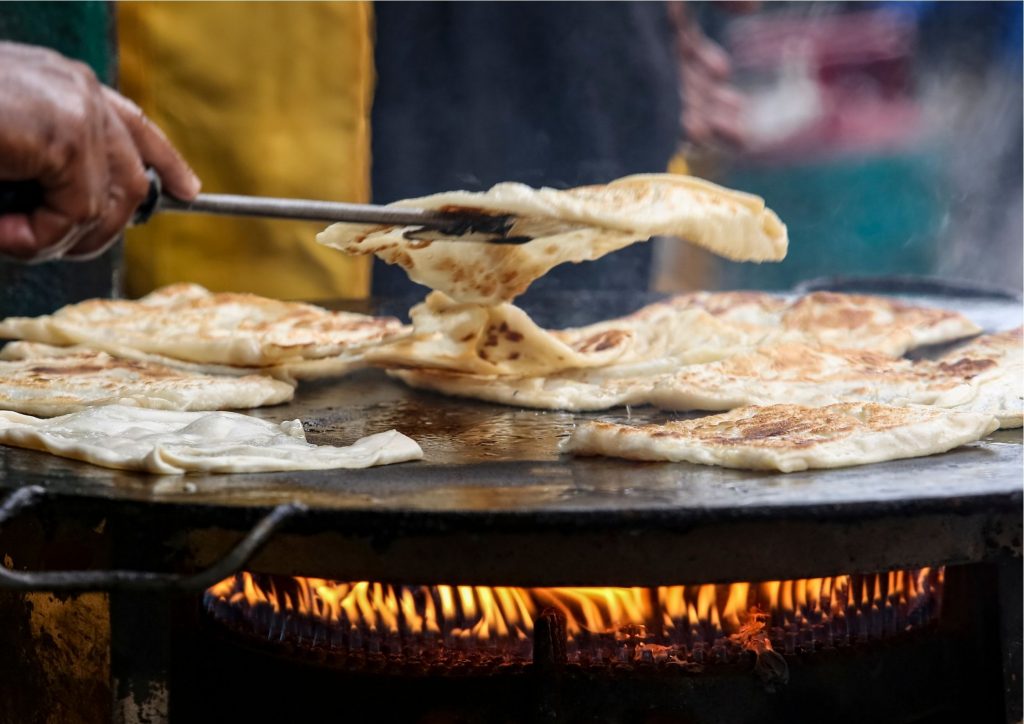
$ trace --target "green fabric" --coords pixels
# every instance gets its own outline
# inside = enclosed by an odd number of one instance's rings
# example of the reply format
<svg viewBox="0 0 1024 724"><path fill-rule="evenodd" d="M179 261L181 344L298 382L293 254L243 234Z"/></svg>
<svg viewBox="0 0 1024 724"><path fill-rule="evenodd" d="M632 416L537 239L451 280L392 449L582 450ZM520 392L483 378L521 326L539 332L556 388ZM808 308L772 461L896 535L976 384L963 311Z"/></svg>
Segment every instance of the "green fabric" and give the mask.
<svg viewBox="0 0 1024 724"><path fill-rule="evenodd" d="M90 65L100 79L109 82L114 76L114 59L113 44L114 34L113 14L109 3L98 0L78 2L36 2L16 1L0 3L0 39L50 47L68 56L73 57Z"/></svg>
<svg viewBox="0 0 1024 724"><path fill-rule="evenodd" d="M936 262L936 238L943 222L942 190L934 154L922 152L824 160L786 167L750 167L733 169L722 182L726 185L762 196L788 226L790 241L788 256L783 262L758 265L723 262L718 263L717 285L723 288L787 289L800 282L823 275L933 274Z"/></svg>
<svg viewBox="0 0 1024 724"><path fill-rule="evenodd" d="M116 64L113 6L106 2L93 0L81 2L0 2L0 39L50 47L90 65L102 81L110 82L115 78ZM117 273L122 257L122 244L118 243L97 259L86 262L54 262L33 266L0 261L0 318L7 316L32 316L51 312L64 305L92 297L111 297L117 286Z"/></svg>

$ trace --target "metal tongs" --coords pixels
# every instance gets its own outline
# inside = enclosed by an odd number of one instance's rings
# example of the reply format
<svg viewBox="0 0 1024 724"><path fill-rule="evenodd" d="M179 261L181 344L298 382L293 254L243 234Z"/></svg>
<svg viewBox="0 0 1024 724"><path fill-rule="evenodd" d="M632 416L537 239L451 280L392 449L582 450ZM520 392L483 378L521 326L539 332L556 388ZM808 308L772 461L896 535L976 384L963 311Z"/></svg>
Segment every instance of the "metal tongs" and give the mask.
<svg viewBox="0 0 1024 724"><path fill-rule="evenodd" d="M157 212L175 212L317 221L326 223L343 222L417 227L435 232L440 240L519 244L530 241L531 237L509 234L517 218L512 215L491 214L474 210L432 210L324 201L223 194L200 194L192 201L181 200L164 192L159 178L152 169L146 171L150 181L149 193L134 215L130 226L142 225ZM44 191L38 183L30 181L0 181L0 215L11 213L28 213L42 204Z"/></svg>

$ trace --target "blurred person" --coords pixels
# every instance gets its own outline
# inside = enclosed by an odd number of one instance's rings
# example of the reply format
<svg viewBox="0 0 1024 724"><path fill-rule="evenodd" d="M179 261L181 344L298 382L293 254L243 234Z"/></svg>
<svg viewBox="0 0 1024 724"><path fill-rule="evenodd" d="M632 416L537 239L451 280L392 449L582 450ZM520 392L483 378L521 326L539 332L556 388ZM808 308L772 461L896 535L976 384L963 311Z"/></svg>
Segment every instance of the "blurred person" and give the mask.
<svg viewBox="0 0 1024 724"><path fill-rule="evenodd" d="M787 289L799 282L820 276L937 275L981 282L985 286L1021 290L1021 2L818 2L814 3L766 3L754 17L733 20L709 29L729 52L734 81L741 89L741 142L730 143L729 133L703 133L710 142L699 148L685 147L687 163L696 174L764 196L788 224L792 243L786 261L768 266L739 265L675 245L657 263L660 290L671 291L697 287ZM705 129L684 118L692 137ZM707 27L716 16L701 13L699 19ZM696 104L697 112L714 105Z"/></svg>
<svg viewBox="0 0 1024 724"><path fill-rule="evenodd" d="M373 196L383 203L449 189L484 190L503 180L560 188L605 182L628 174L664 171L678 144L680 109L674 30L665 3L576 2L564 3L419 2L377 4L377 86L373 111ZM531 291L550 289L646 289L651 267L651 245L638 244L592 263L559 266L533 284ZM421 291L397 268L378 263L374 268L374 292L386 295L415 294Z"/></svg>
<svg viewBox="0 0 1024 724"><path fill-rule="evenodd" d="M665 4L629 3L507 5L484 3L379 5L378 58L381 79L375 113L378 202L449 188L485 188L503 179L562 186L601 182L630 173L663 171L678 143L679 82L675 59L678 31ZM209 191L366 201L368 195L371 8L365 3L244 4L176 4L141 2L118 7L122 86L193 160ZM313 242L318 225L250 219L157 216L143 228L129 231L124 272L126 290L134 296L166 283L189 280L217 289L242 289L279 297L359 297L369 290L368 259L344 257ZM650 248L642 245L588 267L585 281L578 270L558 270L545 284L580 283L644 288L650 273ZM697 44L680 54L696 68L687 79L695 100L689 108L706 108L713 129L730 125L729 99L701 85L702 69L721 75L714 56ZM407 56L425 43L448 49L414 62ZM397 67L410 74L395 83ZM700 123L689 130L701 141Z"/></svg>
<svg viewBox="0 0 1024 724"><path fill-rule="evenodd" d="M679 63L679 83L682 107L681 112L682 137L687 145L695 149L740 148L746 146L748 133L744 117L746 110L743 94L732 84L733 67L728 52L704 31L699 16L688 3L676 1L667 4L668 15L675 33L675 47ZM760 2L723 2L715 5L736 14L752 12L760 7Z"/></svg>
<svg viewBox="0 0 1024 724"><path fill-rule="evenodd" d="M743 146L741 96L729 85L730 62L723 50L703 33L688 3L614 2L539 3L423 2L377 4L377 86L373 111L373 197L381 203L456 188L480 192L503 180L560 188L606 182L628 174L690 170L678 153L681 137L692 147ZM533 284L532 290L585 288L647 290L654 270L653 244L638 244L596 261L557 267ZM374 292L388 295L418 293L401 269L377 262L374 268ZM741 12L755 8L758 3L725 3L722 9Z"/></svg>
<svg viewBox="0 0 1024 724"><path fill-rule="evenodd" d="M134 3L117 5L105 2L55 3L11 2L0 13L0 38L35 41L88 60L96 74L110 82L115 76L114 40L119 39L120 88L135 99L209 180L208 191L365 201L369 194L369 107L372 85L372 13L370 3ZM216 290L250 291L285 298L361 297L369 290L369 259L349 258L315 244L314 235L323 225L248 219L158 215L143 227L129 231L127 245L115 245L93 262L70 264L54 262L32 266L0 262L0 316L41 314L90 296L140 295L157 286L178 281L195 281ZM169 190L191 195L171 182Z"/></svg>
<svg viewBox="0 0 1024 724"><path fill-rule="evenodd" d="M747 101L733 82L733 62L728 52L708 34L703 25L719 26L723 17L754 12L761 6L759 2L717 2L710 13L704 6L697 7L691 3L675 1L667 4L668 15L675 37L675 48L678 67L678 84L681 107L679 144L668 164L669 172L712 178L716 177L720 157L742 151L750 142ZM652 241L652 270L649 281L653 289L667 292L706 288L714 275L715 255L672 238L660 238Z"/></svg>
<svg viewBox="0 0 1024 724"><path fill-rule="evenodd" d="M0 41L0 181L38 184L41 191L40 207L0 215L0 253L24 261L36 262L60 258L92 259L113 244L149 191L144 167L151 166L160 174L169 192L184 199L194 198L200 187L199 180L157 127L131 102L99 81L89 66L42 47Z"/></svg>

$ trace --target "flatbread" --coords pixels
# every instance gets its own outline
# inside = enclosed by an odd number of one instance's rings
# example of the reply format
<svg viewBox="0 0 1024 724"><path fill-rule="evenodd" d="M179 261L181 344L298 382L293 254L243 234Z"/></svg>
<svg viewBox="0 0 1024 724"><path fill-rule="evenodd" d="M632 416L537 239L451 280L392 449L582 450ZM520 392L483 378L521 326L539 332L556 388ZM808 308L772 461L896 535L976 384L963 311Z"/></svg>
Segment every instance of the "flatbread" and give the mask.
<svg viewBox="0 0 1024 724"><path fill-rule="evenodd" d="M827 292L814 292L797 300L782 313L780 324L787 333L801 333L825 345L851 349L864 349L897 356L919 347L944 343L980 333L982 329L958 312L930 307L911 305L887 297Z"/></svg>
<svg viewBox="0 0 1024 724"><path fill-rule="evenodd" d="M412 310L413 333L393 342L382 343L367 352L366 359L377 366L444 370L483 375L537 376L569 370L622 365L668 357L683 365L717 360L760 345L792 341L818 345L843 340L842 348L871 350L896 356L910 348L976 334L978 327L958 313L906 305L883 298L857 295L815 294L792 301L778 296L755 292L696 293L680 295L647 306L627 316L568 330L543 330L520 309L508 303L488 307L456 302L436 291Z"/></svg>
<svg viewBox="0 0 1024 724"><path fill-rule="evenodd" d="M728 410L747 405L768 405L788 402L815 406L854 401L894 404L934 404L939 398L967 400L970 396L969 383L972 378L996 366L995 361L965 359L953 364L925 360L913 361L867 351L810 346L803 344L784 344L764 347L712 363L686 367L656 380L644 401L670 410Z"/></svg>
<svg viewBox="0 0 1024 724"><path fill-rule="evenodd" d="M963 393L941 397L935 404L950 407L955 410L988 412L997 416L1003 428L1024 427L1024 327L1005 332L981 336L967 344L946 354L942 359L943 364L954 367L975 363L992 362L993 366L974 377L969 385L970 399L962 402Z"/></svg>
<svg viewBox="0 0 1024 724"><path fill-rule="evenodd" d="M104 351L117 358L161 365L180 371L204 375L242 376L265 373L272 368L260 367L246 367L205 363L188 362L163 355L149 354L128 348L105 345L106 350L99 350L87 344L76 344L61 346L37 342L13 341L7 343L0 351L0 360L33 360L91 354Z"/></svg>
<svg viewBox="0 0 1024 724"><path fill-rule="evenodd" d="M581 370L541 377L508 377L462 374L439 370L391 369L388 374L413 388L443 394L526 408L580 412L604 410L624 405L642 405L658 376L641 374L634 377L605 376L605 370ZM656 371L664 374L664 367L659 364Z"/></svg>
<svg viewBox="0 0 1024 724"><path fill-rule="evenodd" d="M564 371L630 365L657 359L665 360L664 371L680 365L713 360L747 347L753 341L746 333L720 321L700 309L677 310L667 305L653 305L628 316L584 327L555 331L543 329L534 323L524 311L508 303L489 307L455 302L441 292L433 292L410 312L415 333L390 343L384 343L366 351L366 362L389 368L430 369L481 375L524 376L544 376Z"/></svg>
<svg viewBox="0 0 1024 724"><path fill-rule="evenodd" d="M882 297L817 293L793 300L760 292L701 292L676 296L647 306L630 315L574 329L547 332L534 325L520 310L507 304L492 308L507 317L514 309L519 317L516 327L532 329L516 346L506 345L499 335L500 349L515 349L516 361L507 352L495 355L483 365L477 358L485 324L445 325L442 310L429 304L415 308L413 335L370 351L367 358L411 386L440 393L538 409L597 410L622 405L660 404L668 409L730 409L738 405L783 402L823 404L852 400L880 401L896 404L956 399L954 392L980 371L963 365L952 371L895 358L906 349L974 334L978 327L958 313L908 305ZM554 338L576 352L540 362L528 345ZM843 350L826 344L836 339L844 341ZM457 306L466 322L470 305ZM477 307L476 320L487 320L487 313ZM600 354L583 354L587 348L601 348ZM971 393L961 388L961 403ZM531 364L517 366L519 360L531 360Z"/></svg>
<svg viewBox="0 0 1024 724"><path fill-rule="evenodd" d="M245 415L227 412L177 412L110 405L45 420L13 412L0 412L0 443L37 450L110 468L165 474L206 472L214 473L263 472L366 467L421 459L423 454L416 442L394 430L368 436L347 447L317 446L307 442L299 420L276 423Z"/></svg>
<svg viewBox="0 0 1024 724"><path fill-rule="evenodd" d="M308 304L278 301L250 294L214 293L194 284L175 284L155 291L137 301L96 299L66 306L55 313L34 318L9 318L0 322L0 338L19 339L59 345L84 344L118 355L130 350L150 355L158 355L195 363L247 367L289 367L311 360L337 358L347 363L361 349L409 332L397 319L344 312L333 312Z"/></svg>
<svg viewBox="0 0 1024 724"><path fill-rule="evenodd" d="M847 349L863 349L898 357L919 347L944 343L979 334L982 329L960 313L948 310L912 305L888 297L817 291L792 300L766 293L742 291L738 292L698 292L679 295L664 302L678 309L698 308L751 334L762 332L761 343L809 342Z"/></svg>
<svg viewBox="0 0 1024 724"><path fill-rule="evenodd" d="M629 176L606 184L559 190L548 188L534 189L519 183L501 183L482 193L456 191L397 202L392 205L444 210L468 210L491 214L514 214L518 218L511 235L532 237L528 244L494 244L463 241L447 242L436 232L419 232L416 227L379 226L360 224L335 224L318 235L317 242L353 254L375 254L387 263L401 265L412 279L461 302L493 305L514 299L554 266L591 260L656 235L677 236L735 261L777 261L785 257L788 243L786 228L760 197L723 188L703 180L672 174Z"/></svg>
<svg viewBox="0 0 1024 724"><path fill-rule="evenodd" d="M99 405L119 404L166 410L200 410L243 409L278 404L293 399L294 385L260 375L225 377L186 372L150 362L119 359L103 352L80 350L73 353L64 352L52 357L33 357L16 360L0 361L0 408L40 416L62 415Z"/></svg>
<svg viewBox="0 0 1024 724"><path fill-rule="evenodd" d="M146 353L116 345L104 344L105 350L117 358L157 364L181 371L195 374L225 376L267 375L294 385L301 380L306 380L338 377L368 366L362 348L330 357L315 359L296 359L269 366L259 367L247 367L206 363L189 362L162 355ZM71 345L61 347L36 342L17 341L7 343L0 351L0 360L33 359L74 355L99 351L89 344Z"/></svg>
<svg viewBox="0 0 1024 724"><path fill-rule="evenodd" d="M633 426L593 421L577 427L565 445L566 451L579 455L602 455L636 460L684 462L744 469L763 469L791 472L809 469L844 467L940 453L980 439L998 427L998 420L983 413L962 413L923 407L897 407L868 403L846 403L819 407L785 404L765 407L751 406L712 416L643 426Z"/></svg>
<svg viewBox="0 0 1024 724"><path fill-rule="evenodd" d="M389 373L415 388L522 407L584 411L602 410L625 405L635 406L652 405L672 411L722 411L744 406L789 403L818 406L847 402L877 402L896 406L925 405L997 416L1001 427L1021 427L1024 402L1024 363L1010 355L985 357L979 344L937 361L897 359L878 353L794 344L761 347L711 363L682 366L668 373L665 360L585 370L574 370L542 377L511 377L470 375L434 370L394 370ZM1006 341L1019 332L1000 335Z"/></svg>

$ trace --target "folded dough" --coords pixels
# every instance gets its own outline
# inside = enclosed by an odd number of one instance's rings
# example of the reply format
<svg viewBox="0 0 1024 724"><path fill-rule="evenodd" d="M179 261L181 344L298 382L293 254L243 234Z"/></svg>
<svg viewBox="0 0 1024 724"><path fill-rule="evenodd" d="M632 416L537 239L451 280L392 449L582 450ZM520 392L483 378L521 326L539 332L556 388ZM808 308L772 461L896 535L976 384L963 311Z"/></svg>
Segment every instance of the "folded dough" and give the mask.
<svg viewBox="0 0 1024 724"><path fill-rule="evenodd" d="M482 193L456 191L397 202L393 205L442 210L462 210L491 214L514 214L517 219L509 235L532 238L525 244L499 244L466 241L446 242L443 234L406 227L342 223L332 225L318 235L317 242L353 254L375 254L385 262L402 266L412 280L443 292L456 301L490 305L512 300L556 265L593 260L656 235L676 236L735 261L777 261L784 258L789 244L786 227L759 197L725 188L697 178L673 174L633 175L604 184L561 190L549 188L534 189L520 183L501 183Z"/></svg>
<svg viewBox="0 0 1024 724"><path fill-rule="evenodd" d="M0 443L37 450L110 468L165 474L200 472L217 473L260 472L360 468L421 459L424 453L416 442L394 430L367 436L346 447L320 446L307 443L300 420L276 423L232 412L179 412L110 405L48 419L41 419L13 412L0 412Z"/></svg>

